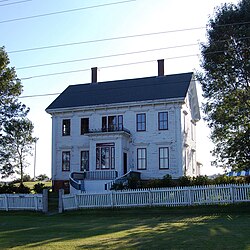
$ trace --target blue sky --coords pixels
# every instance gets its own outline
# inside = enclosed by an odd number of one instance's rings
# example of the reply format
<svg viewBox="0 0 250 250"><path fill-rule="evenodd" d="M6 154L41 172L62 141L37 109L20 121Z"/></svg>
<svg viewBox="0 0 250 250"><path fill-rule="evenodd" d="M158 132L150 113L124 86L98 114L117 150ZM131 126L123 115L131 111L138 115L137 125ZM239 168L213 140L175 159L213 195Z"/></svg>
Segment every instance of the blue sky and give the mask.
<svg viewBox="0 0 250 250"><path fill-rule="evenodd" d="M22 96L37 95L51 93L60 93L69 85L84 83L90 83L90 67L98 67L98 81L102 81L152 76L157 74L157 59L165 59L165 74L181 73L199 70L199 44L206 41L206 32L204 28L208 22L209 15L213 15L215 7L225 3L235 3L239 1L215 0L204 1L198 0L130 0L126 1L118 0L76 0L72 1L64 0L29 0L25 1L15 0L1 0L0 5L0 25L1 29L0 46L4 46L9 56L11 63L16 69L18 77L22 79L24 90ZM45 173L50 176L51 168L51 118L45 111L46 107L55 99L57 95L25 98L19 99L31 109L29 116L35 126L34 136L39 137L37 148L36 175ZM203 163L202 174L212 174L220 171L210 166L212 143L208 141L209 131L202 120L197 126L198 152L198 160ZM87 59L140 51L153 50L155 51L94 59ZM42 77L35 76L78 70L84 70L79 72ZM32 156L26 172L33 176L34 160ZM78 62L54 64L49 66L31 67L37 65L62 62L76 60ZM127 36L134 36L126 39L107 39ZM29 50L49 46L57 46L53 48ZM138 36L139 34L160 33L152 35ZM151 61L146 63L132 64L129 63ZM121 64L131 64L126 66L114 67ZM71 43L76 45L58 46ZM56 12L64 12L59 14L51 14ZM199 87L200 102L202 101ZM13 19L25 18L21 20L13 20ZM34 18L38 15L45 15ZM21 67L30 67L25 69ZM24 78L34 77L29 79Z"/></svg>

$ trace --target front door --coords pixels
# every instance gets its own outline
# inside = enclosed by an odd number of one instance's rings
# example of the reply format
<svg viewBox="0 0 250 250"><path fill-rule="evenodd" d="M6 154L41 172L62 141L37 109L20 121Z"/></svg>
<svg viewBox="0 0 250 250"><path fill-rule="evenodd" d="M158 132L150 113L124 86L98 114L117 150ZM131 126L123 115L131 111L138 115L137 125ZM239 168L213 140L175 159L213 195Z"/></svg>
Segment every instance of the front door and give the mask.
<svg viewBox="0 0 250 250"><path fill-rule="evenodd" d="M123 164L124 174L128 173L127 172L127 153L123 153Z"/></svg>

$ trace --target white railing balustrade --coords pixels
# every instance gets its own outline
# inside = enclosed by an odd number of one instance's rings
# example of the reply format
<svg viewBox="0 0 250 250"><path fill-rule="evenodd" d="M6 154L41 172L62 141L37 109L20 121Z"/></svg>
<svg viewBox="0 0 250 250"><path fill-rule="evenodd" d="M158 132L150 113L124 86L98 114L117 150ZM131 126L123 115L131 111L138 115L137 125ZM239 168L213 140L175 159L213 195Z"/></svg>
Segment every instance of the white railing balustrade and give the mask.
<svg viewBox="0 0 250 250"><path fill-rule="evenodd" d="M232 185L227 185L195 186L191 187L180 187L152 189L147 189L116 191L109 191L102 193L85 193L73 195L62 195L62 202L63 210L67 210L85 208L117 208L121 207L126 208L126 207L155 206L182 206L199 205L218 204L242 202L250 202L250 184L236 185Z"/></svg>

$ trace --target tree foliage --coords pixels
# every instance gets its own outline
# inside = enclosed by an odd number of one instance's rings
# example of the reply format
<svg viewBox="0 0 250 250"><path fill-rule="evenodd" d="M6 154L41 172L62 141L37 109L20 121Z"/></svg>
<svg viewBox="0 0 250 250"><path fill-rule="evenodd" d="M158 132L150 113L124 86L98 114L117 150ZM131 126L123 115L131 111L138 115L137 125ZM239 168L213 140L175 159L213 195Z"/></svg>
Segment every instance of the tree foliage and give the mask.
<svg viewBox="0 0 250 250"><path fill-rule="evenodd" d="M15 173L19 174L21 178L20 177L21 184L23 183L24 173L24 169L27 165L26 158L31 154L32 146L36 139L32 136L33 130L33 124L29 119L25 118L17 119L19 118L14 118L4 124L4 129L3 127L4 135L2 138L2 144L4 147L1 151L5 152L4 157L2 160L2 166L1 173L6 177L10 176L11 174Z"/></svg>
<svg viewBox="0 0 250 250"><path fill-rule="evenodd" d="M250 168L250 13L250 0L242 0L238 5L226 4L217 9L214 16L209 21L207 32L207 43L202 45L201 49L202 59L201 65L203 72L198 73L197 77L201 83L205 100L203 107L205 115L205 119L211 129L211 138L215 145L213 153L216 158L214 165L235 170L246 170Z"/></svg>
<svg viewBox="0 0 250 250"><path fill-rule="evenodd" d="M18 101L18 97L22 92L22 88L21 81L17 78L15 70L13 67L9 67L9 58L3 47L0 47L0 173L3 177L7 177L15 173L19 173L21 176L21 183L23 180L24 173L23 171L26 165L26 157L31 153L32 143L36 139L32 137L33 127L32 122L26 117L29 111L29 110L25 105Z"/></svg>
<svg viewBox="0 0 250 250"><path fill-rule="evenodd" d="M22 91L21 81L17 78L16 73L14 67L8 67L10 62L8 56L3 47L0 47L0 134L3 127L3 124L13 117L22 117L26 116L29 110L26 107L26 106L18 101L18 98Z"/></svg>

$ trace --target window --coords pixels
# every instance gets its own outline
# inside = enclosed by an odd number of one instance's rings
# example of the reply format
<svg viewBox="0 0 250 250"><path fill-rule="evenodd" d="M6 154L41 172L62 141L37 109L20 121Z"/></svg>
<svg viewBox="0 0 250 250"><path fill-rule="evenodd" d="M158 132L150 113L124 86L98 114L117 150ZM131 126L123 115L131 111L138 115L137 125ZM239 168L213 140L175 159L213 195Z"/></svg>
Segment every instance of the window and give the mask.
<svg viewBox="0 0 250 250"><path fill-rule="evenodd" d="M169 169L169 148L167 147L163 147L159 148L159 169Z"/></svg>
<svg viewBox="0 0 250 250"><path fill-rule="evenodd" d="M144 113L140 114L137 114L136 119L137 131L145 131L146 129L146 114Z"/></svg>
<svg viewBox="0 0 250 250"><path fill-rule="evenodd" d="M70 171L70 151L63 151L62 154L62 171Z"/></svg>
<svg viewBox="0 0 250 250"><path fill-rule="evenodd" d="M80 167L80 171L85 171L83 170L88 171L89 171L89 151L81 151L81 157L80 161L81 163Z"/></svg>
<svg viewBox="0 0 250 250"><path fill-rule="evenodd" d="M81 135L83 135L83 134L88 132L89 130L89 118L81 118Z"/></svg>
<svg viewBox="0 0 250 250"><path fill-rule="evenodd" d="M158 115L158 129L161 130L168 130L168 112L159 112Z"/></svg>
<svg viewBox="0 0 250 250"><path fill-rule="evenodd" d="M106 143L104 144L96 144L96 169L114 169L115 167L115 147L114 143Z"/></svg>
<svg viewBox="0 0 250 250"><path fill-rule="evenodd" d="M65 136L69 136L70 134L70 119L63 119L62 124L62 135Z"/></svg>
<svg viewBox="0 0 250 250"><path fill-rule="evenodd" d="M109 116L105 117L107 116L102 117L102 131L122 131L123 129L123 116L121 115L117 115L119 116Z"/></svg>
<svg viewBox="0 0 250 250"><path fill-rule="evenodd" d="M147 165L146 152L146 148L138 148L137 151L137 169L140 170L145 170L147 166L145 165Z"/></svg>

